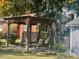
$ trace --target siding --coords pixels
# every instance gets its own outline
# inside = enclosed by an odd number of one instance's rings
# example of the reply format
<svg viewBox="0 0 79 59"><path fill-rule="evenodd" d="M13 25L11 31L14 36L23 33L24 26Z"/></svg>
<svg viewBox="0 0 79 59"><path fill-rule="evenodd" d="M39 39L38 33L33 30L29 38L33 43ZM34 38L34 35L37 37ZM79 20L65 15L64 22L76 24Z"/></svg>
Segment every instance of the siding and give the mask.
<svg viewBox="0 0 79 59"><path fill-rule="evenodd" d="M72 33L72 38L71 45L72 43L71 47L72 47L71 51L72 55L77 56L79 56L79 29L75 29Z"/></svg>

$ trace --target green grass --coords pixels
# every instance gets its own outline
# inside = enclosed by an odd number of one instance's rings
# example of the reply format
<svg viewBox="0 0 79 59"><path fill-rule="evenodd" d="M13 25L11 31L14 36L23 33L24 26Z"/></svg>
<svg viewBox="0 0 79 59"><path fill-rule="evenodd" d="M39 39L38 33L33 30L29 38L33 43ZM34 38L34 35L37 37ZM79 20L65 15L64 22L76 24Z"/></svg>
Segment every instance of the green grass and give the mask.
<svg viewBox="0 0 79 59"><path fill-rule="evenodd" d="M79 58L76 58L63 55L60 54L56 55L38 55L34 53L21 51L17 50L16 52L16 50L8 49L0 49L0 59L79 59ZM7 42L3 39L1 39L0 42L4 43ZM21 40L16 40L17 43L21 42L19 41Z"/></svg>
<svg viewBox="0 0 79 59"><path fill-rule="evenodd" d="M10 55L6 55L4 56L0 56L0 59L79 59L77 58L68 57L66 58L61 58L57 56L43 56L45 57L39 56L31 56L33 55L29 56L31 55L25 56L20 56Z"/></svg>
<svg viewBox="0 0 79 59"><path fill-rule="evenodd" d="M77 58L71 57L64 55L59 54L57 55L38 55L35 53L28 52L20 51L16 51L9 49L0 49L0 59L79 59Z"/></svg>
<svg viewBox="0 0 79 59"><path fill-rule="evenodd" d="M1 56L0 59L56 59L56 57L52 56L54 57L45 57L33 56L17 56L8 55L4 56Z"/></svg>

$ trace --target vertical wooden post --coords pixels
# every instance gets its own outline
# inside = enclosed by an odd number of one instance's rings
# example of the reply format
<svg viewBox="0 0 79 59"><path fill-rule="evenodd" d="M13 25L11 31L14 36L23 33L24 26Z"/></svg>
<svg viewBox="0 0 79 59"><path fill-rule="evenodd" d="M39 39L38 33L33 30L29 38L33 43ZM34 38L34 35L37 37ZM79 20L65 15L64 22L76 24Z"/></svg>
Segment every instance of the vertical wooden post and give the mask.
<svg viewBox="0 0 79 59"><path fill-rule="evenodd" d="M6 46L9 47L9 43L10 37L9 39L10 33L10 24L8 19L8 33L6 34L7 38L6 42Z"/></svg>
<svg viewBox="0 0 79 59"><path fill-rule="evenodd" d="M37 38L37 42L35 43L38 43L40 38L40 25L42 24L38 23L37 24L37 33L38 31Z"/></svg>
<svg viewBox="0 0 79 59"><path fill-rule="evenodd" d="M29 23L29 46L31 46L31 25Z"/></svg>
<svg viewBox="0 0 79 59"><path fill-rule="evenodd" d="M25 30L26 34L25 37L26 35L25 41L26 39L26 51L29 51L30 39L30 28L29 24L26 24L26 32Z"/></svg>
<svg viewBox="0 0 79 59"><path fill-rule="evenodd" d="M29 19L27 18L25 22L26 23L25 28L26 35L25 33L26 39L25 37L26 43L26 51L29 51L29 36L30 28L29 23Z"/></svg>
<svg viewBox="0 0 79 59"><path fill-rule="evenodd" d="M17 33L19 39L20 37L20 24L17 24Z"/></svg>
<svg viewBox="0 0 79 59"><path fill-rule="evenodd" d="M28 51L29 50L28 39L27 37L26 39L26 51ZM27 35L27 34L26 33L26 35Z"/></svg>

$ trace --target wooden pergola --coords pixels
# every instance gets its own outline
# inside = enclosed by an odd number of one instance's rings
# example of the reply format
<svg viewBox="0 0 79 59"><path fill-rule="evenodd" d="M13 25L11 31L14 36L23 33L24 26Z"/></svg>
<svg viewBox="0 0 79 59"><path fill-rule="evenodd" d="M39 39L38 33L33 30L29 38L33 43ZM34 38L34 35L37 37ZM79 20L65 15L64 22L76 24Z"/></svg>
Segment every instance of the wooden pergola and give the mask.
<svg viewBox="0 0 79 59"><path fill-rule="evenodd" d="M14 23L20 25L18 24L23 24L27 25L25 24L30 25L30 27L28 27L31 31L31 27L32 25L36 25L40 23L42 27L43 26L46 26L46 29L49 25L49 28L51 24L51 20L44 17L31 16L13 16L11 17L4 17L3 19L7 22L8 26L8 39L9 41L10 29L10 24ZM28 39L29 39L28 42L30 42L31 36L31 32L28 32L30 35ZM8 44L7 45L8 47Z"/></svg>

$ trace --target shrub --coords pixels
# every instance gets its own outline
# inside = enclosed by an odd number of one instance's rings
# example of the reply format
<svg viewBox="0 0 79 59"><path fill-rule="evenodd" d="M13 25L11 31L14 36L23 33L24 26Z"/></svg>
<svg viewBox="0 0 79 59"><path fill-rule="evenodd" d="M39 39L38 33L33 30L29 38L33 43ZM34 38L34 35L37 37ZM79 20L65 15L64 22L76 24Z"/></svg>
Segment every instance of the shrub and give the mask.
<svg viewBox="0 0 79 59"><path fill-rule="evenodd" d="M56 43L53 45L53 49L56 51L61 52L65 52L67 48L66 48L64 44L60 44Z"/></svg>
<svg viewBox="0 0 79 59"><path fill-rule="evenodd" d="M17 39L17 36L16 33L9 34L9 37L8 37L8 33L5 34L5 38L6 38L6 40L8 40L10 44L15 44L15 40ZM9 39L8 39L9 38Z"/></svg>
<svg viewBox="0 0 79 59"><path fill-rule="evenodd" d="M4 33L0 32L0 39L3 39L4 37Z"/></svg>

